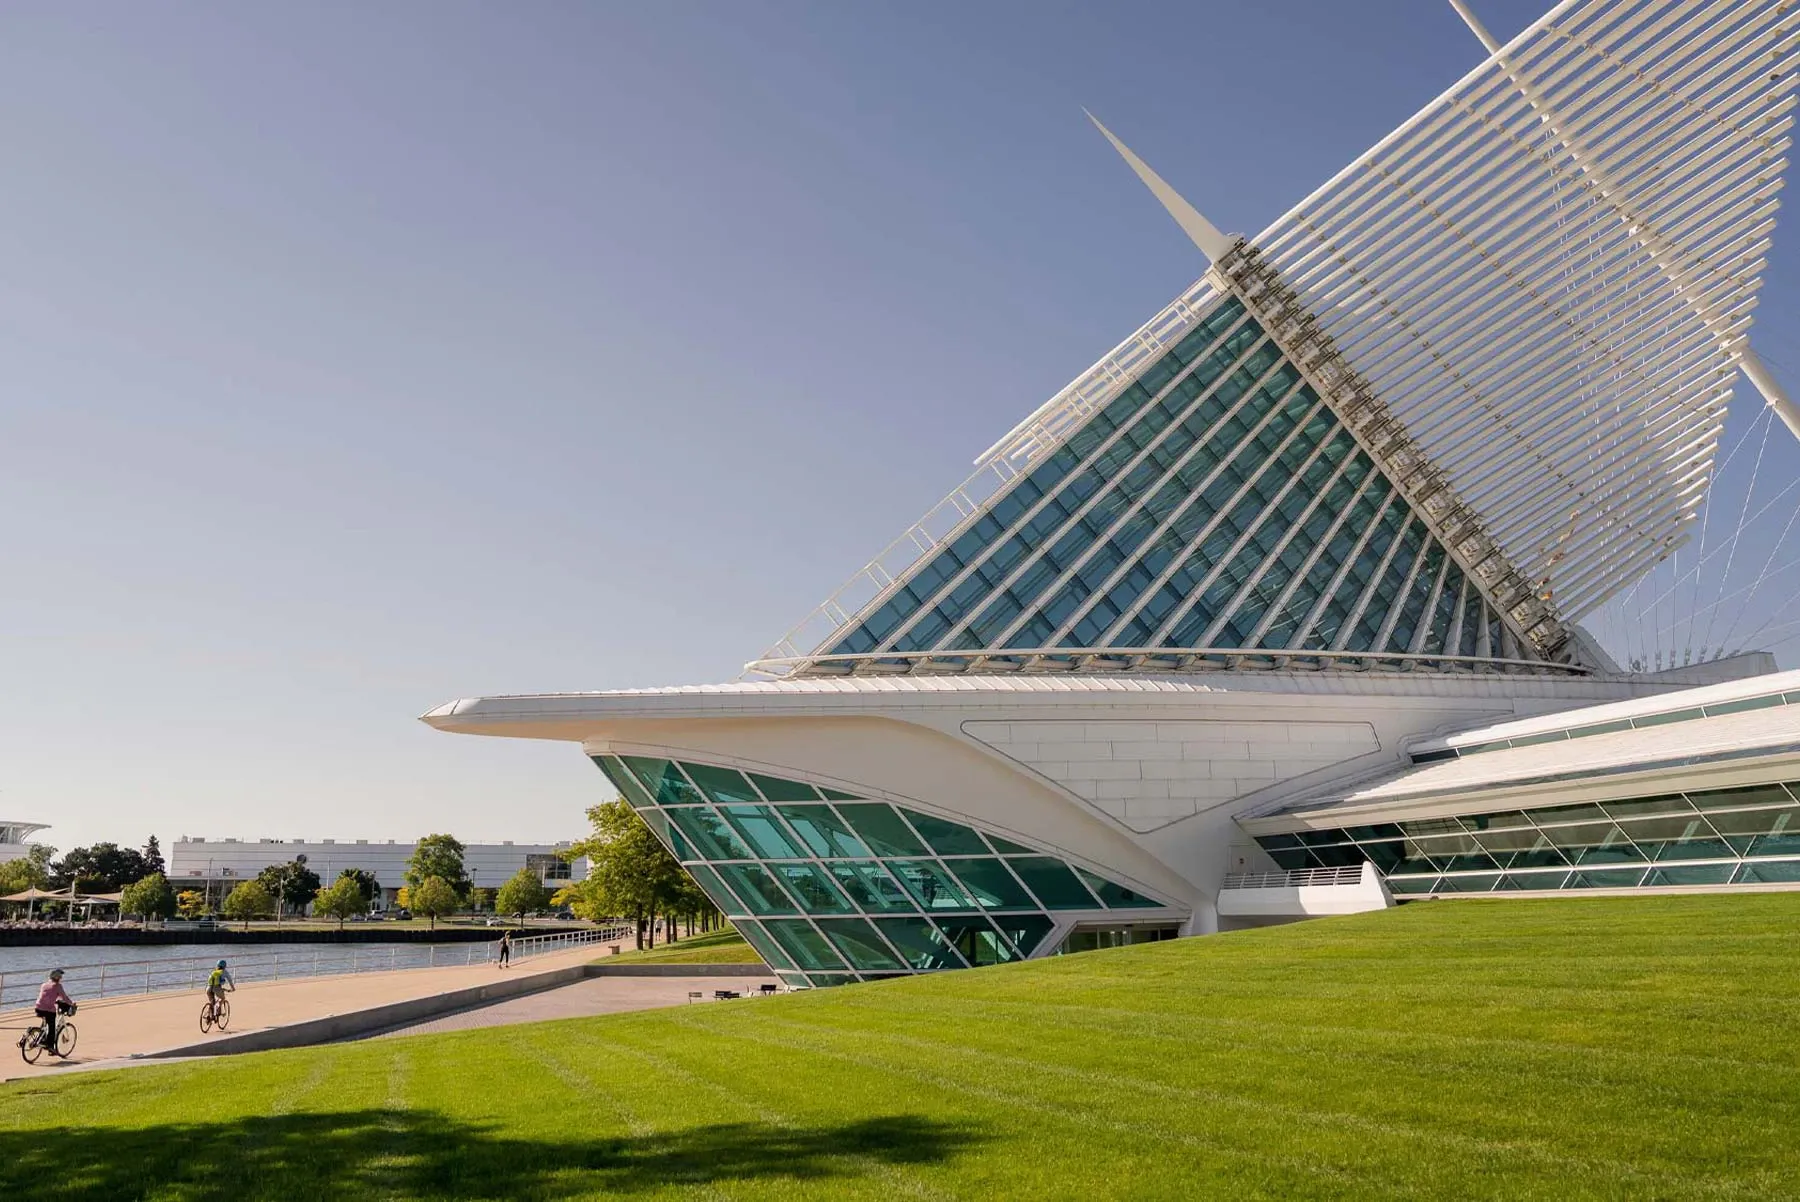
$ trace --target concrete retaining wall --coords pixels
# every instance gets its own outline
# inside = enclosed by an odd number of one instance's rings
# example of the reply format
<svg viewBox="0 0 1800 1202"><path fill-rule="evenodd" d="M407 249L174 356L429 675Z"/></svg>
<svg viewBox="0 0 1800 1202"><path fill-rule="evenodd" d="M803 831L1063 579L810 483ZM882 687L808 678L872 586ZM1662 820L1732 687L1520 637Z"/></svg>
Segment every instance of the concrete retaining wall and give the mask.
<svg viewBox="0 0 1800 1202"><path fill-rule="evenodd" d="M773 971L762 963L694 964L684 963L629 963L613 965L604 962L586 965L588 976L603 976L681 977L686 976L717 977L774 977Z"/></svg>

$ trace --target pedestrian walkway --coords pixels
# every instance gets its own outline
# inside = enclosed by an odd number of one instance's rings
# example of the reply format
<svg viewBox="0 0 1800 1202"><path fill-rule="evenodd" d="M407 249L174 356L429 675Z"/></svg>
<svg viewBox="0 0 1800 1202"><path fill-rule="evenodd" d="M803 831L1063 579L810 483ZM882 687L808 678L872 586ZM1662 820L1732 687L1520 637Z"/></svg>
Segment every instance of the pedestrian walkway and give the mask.
<svg viewBox="0 0 1800 1202"><path fill-rule="evenodd" d="M534 975L578 966L594 960L596 947L586 946L563 952L534 956L503 971L491 964L378 972L245 984L232 994L231 1035L277 1027L488 984L503 975ZM204 993L183 991L86 1001L76 995L78 1044L68 1061L45 1057L35 1066L25 1064L14 1045L26 1027L37 1020L29 1009L0 1012L0 1080L51 1075L74 1068L131 1063L131 1058L156 1055L208 1041L197 1026Z"/></svg>
<svg viewBox="0 0 1800 1202"><path fill-rule="evenodd" d="M377 1038L466 1030L558 1019L583 1017L688 1004L692 993L699 993L702 1001L713 1002L716 990L755 995L760 985L776 983L776 977L719 976L715 977L643 977L609 976L593 977L575 983L410 1024L374 1034Z"/></svg>

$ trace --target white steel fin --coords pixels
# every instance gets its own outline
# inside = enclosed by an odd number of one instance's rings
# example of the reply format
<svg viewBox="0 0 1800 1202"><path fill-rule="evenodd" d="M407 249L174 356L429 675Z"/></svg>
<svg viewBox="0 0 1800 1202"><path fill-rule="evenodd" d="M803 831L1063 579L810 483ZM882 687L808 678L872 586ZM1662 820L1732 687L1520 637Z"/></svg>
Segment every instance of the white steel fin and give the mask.
<svg viewBox="0 0 1800 1202"><path fill-rule="evenodd" d="M1216 263L1229 249L1232 243L1217 228L1122 142L1089 111L1083 111L1164 207L1175 221L1209 260Z"/></svg>

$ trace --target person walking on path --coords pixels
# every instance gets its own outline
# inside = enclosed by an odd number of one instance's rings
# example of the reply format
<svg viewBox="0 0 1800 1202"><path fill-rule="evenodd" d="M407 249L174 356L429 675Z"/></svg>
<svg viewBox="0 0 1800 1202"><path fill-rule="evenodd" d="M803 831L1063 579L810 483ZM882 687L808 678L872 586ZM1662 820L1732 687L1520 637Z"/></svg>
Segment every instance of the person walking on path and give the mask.
<svg viewBox="0 0 1800 1202"><path fill-rule="evenodd" d="M72 1012L76 1005L61 983L64 973L63 968L52 969L47 979L41 986L35 1005L35 1013L44 1023L43 1046L54 1052L56 1047L58 1007L66 1007Z"/></svg>
<svg viewBox="0 0 1800 1202"><path fill-rule="evenodd" d="M509 966L512 943L512 934L510 930L502 933L498 946L498 967L503 969Z"/></svg>

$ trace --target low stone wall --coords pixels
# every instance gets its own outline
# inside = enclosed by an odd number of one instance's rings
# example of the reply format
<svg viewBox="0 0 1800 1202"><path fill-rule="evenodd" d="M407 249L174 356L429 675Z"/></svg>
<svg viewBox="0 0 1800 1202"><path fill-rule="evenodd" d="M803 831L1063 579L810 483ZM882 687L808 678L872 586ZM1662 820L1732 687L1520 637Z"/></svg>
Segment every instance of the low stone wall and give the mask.
<svg viewBox="0 0 1800 1202"><path fill-rule="evenodd" d="M697 977L774 977L772 970L760 963L695 964L685 963L627 963L614 965L603 961L586 966L588 976Z"/></svg>
<svg viewBox="0 0 1800 1202"><path fill-rule="evenodd" d="M186 944L395 943L450 943L491 942L499 939L503 928L447 926L435 930L396 926L380 922L347 925L344 929L252 927L249 931L219 927L201 930L184 924L146 930L134 927L106 928L0 928L0 947L87 946L153 946ZM592 930L581 926L534 926L523 929L509 927L515 938Z"/></svg>

